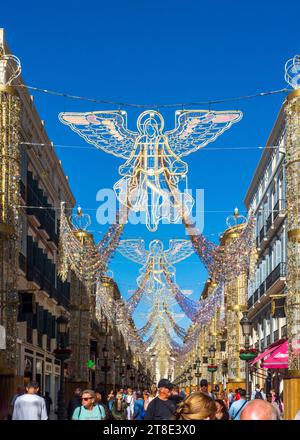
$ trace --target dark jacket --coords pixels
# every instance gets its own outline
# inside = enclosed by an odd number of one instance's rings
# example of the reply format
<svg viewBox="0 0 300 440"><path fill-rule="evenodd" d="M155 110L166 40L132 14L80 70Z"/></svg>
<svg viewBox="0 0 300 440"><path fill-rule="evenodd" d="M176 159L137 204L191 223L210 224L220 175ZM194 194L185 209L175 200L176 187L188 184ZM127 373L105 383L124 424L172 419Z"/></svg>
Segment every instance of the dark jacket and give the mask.
<svg viewBox="0 0 300 440"><path fill-rule="evenodd" d="M72 418L72 414L73 416L74 411L76 408L81 406L81 398L79 395L75 395L69 402L67 412L67 417L70 421Z"/></svg>

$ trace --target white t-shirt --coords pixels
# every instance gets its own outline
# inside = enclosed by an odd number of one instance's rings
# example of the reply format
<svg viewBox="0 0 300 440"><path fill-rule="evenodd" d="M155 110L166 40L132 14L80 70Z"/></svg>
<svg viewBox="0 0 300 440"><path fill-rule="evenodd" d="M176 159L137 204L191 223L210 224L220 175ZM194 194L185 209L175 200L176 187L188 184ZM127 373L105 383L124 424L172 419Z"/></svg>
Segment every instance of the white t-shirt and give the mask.
<svg viewBox="0 0 300 440"><path fill-rule="evenodd" d="M44 398L35 394L25 394L20 396L15 400L13 413L12 420L47 420L48 418L45 402Z"/></svg>

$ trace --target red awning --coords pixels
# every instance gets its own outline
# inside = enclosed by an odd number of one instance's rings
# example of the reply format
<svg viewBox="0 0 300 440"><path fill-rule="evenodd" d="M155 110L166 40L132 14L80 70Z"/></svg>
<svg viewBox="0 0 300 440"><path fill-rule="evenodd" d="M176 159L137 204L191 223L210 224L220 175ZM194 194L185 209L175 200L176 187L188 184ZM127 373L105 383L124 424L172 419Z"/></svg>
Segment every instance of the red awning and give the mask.
<svg viewBox="0 0 300 440"><path fill-rule="evenodd" d="M267 356L271 354L273 351L277 349L279 345L285 341L281 339L282 340L275 341L277 342L270 345L265 351L261 353L248 364L251 366L252 366L259 361L263 359Z"/></svg>
<svg viewBox="0 0 300 440"><path fill-rule="evenodd" d="M288 340L286 340L286 341L279 345L273 352L263 359L261 366L264 368L278 369L279 368L288 368Z"/></svg>

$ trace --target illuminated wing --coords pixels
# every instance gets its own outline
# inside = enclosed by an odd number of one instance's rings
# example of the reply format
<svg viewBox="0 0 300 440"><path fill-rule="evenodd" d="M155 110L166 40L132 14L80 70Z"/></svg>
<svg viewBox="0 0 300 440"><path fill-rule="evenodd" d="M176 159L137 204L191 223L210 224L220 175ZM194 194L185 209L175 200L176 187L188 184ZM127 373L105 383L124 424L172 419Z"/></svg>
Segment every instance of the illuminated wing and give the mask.
<svg viewBox="0 0 300 440"><path fill-rule="evenodd" d="M242 117L242 111L218 111L196 110L175 111L175 129L165 132L170 147L177 156L185 156L205 146L209 143L212 142L226 130L230 128L232 124L238 122Z"/></svg>
<svg viewBox="0 0 300 440"><path fill-rule="evenodd" d="M117 250L119 253L130 260L135 262L144 266L146 264L148 257L148 252L145 248L145 244L144 240L138 239L133 239L129 240L121 240Z"/></svg>
<svg viewBox="0 0 300 440"><path fill-rule="evenodd" d="M187 258L194 253L194 248L191 241L189 240L179 239L169 240L169 249L165 251L165 256L169 264L174 264Z"/></svg>
<svg viewBox="0 0 300 440"><path fill-rule="evenodd" d="M134 144L138 133L127 129L127 113L124 111L96 111L98 112L78 113L59 113L59 119L63 124L67 125L87 142L110 154L127 159L134 148Z"/></svg>

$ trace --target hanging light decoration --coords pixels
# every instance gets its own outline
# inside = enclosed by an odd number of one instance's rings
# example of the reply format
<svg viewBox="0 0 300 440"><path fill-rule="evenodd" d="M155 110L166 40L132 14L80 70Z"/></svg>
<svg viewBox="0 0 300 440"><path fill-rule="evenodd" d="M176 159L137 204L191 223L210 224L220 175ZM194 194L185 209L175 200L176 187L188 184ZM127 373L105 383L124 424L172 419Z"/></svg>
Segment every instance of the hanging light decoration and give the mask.
<svg viewBox="0 0 300 440"><path fill-rule="evenodd" d="M96 284L107 269L108 261L113 255L117 247L125 224L123 216L122 223L118 223L111 225L104 237L97 246L94 244L92 235L86 230L90 224L90 219L87 214L83 214L81 208L78 208L77 214L72 216L68 219L65 212L65 204L61 203L60 231L59 254L59 274L64 282L67 278L69 270L73 270L81 281L89 285ZM118 214L117 221L121 220Z"/></svg>
<svg viewBox="0 0 300 440"><path fill-rule="evenodd" d="M0 269L0 325L5 334L5 344L9 349L1 350L0 357L1 364L9 371L16 370L18 357L17 346L17 322L18 296L17 286L19 249L18 243L19 233L19 215L20 197L19 193L20 171L20 100L17 92L13 84L14 80L21 74L21 62L15 55L5 53L4 44L0 49L0 258L1 262Z"/></svg>
<svg viewBox="0 0 300 440"><path fill-rule="evenodd" d="M223 111L189 110L175 111L176 127L169 131L164 131L164 119L158 111L148 110L140 114L137 121L138 132L127 129L127 113L123 111L101 111L85 113L60 113L59 118L62 123L67 125L87 142L108 153L122 158L127 161L119 167L119 173L122 177L114 186L115 193L121 204L136 212L145 212L147 228L152 232L157 230L158 224L161 220L166 219L171 222L176 222L180 219L182 211L190 213L194 202L192 198L187 192L187 180L188 166L181 158L203 147L212 142L235 123L241 119L242 115L241 111ZM176 192L176 199L171 195Z"/></svg>

